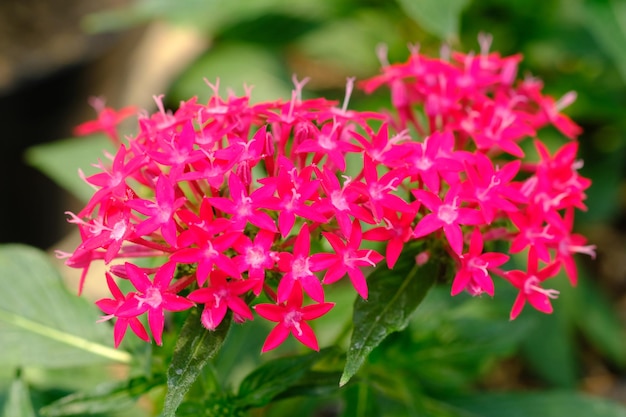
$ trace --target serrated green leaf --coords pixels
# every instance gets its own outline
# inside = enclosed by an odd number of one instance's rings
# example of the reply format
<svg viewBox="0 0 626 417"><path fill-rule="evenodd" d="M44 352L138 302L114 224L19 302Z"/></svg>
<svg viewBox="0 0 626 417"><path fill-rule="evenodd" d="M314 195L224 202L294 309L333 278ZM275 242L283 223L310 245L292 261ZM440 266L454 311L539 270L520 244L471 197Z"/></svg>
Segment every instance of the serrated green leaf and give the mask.
<svg viewBox="0 0 626 417"><path fill-rule="evenodd" d="M472 412L482 417L561 417L565 416L596 417L626 417L626 408L616 403L603 399L591 397L571 391L553 391L550 392L490 394L476 394L468 397L449 399L445 400L449 403L467 411Z"/></svg>
<svg viewBox="0 0 626 417"><path fill-rule="evenodd" d="M40 414L46 417L55 417L109 413L127 409L133 405L140 396L148 392L153 388L157 386L165 383L165 378L158 376L150 379L143 377L139 377L133 378L128 381L107 383L99 386L94 390L90 392L79 392L62 398L40 409Z"/></svg>
<svg viewBox="0 0 626 417"><path fill-rule="evenodd" d="M469 4L469 0L397 0L400 5L404 10L406 14L410 17L425 30L445 41L453 41L458 40L460 16L463 9Z"/></svg>
<svg viewBox="0 0 626 417"><path fill-rule="evenodd" d="M200 312L198 308L192 309L181 330L167 374L167 391L163 413L163 417L173 417L178 407L208 361L215 356L223 344L231 324L231 318L229 314L214 331L210 331L203 327L200 320Z"/></svg>
<svg viewBox="0 0 626 417"><path fill-rule="evenodd" d="M312 366L333 354L334 349L326 349L319 352L313 352L303 355L278 358L264 364L245 377L239 388L239 392L237 400L243 407L259 407L267 404L278 395L285 392L289 388L294 385L310 370Z"/></svg>
<svg viewBox="0 0 626 417"><path fill-rule="evenodd" d="M36 415L31 400L28 387L21 377L17 377L11 384L6 402L3 409L2 417L35 417Z"/></svg>
<svg viewBox="0 0 626 417"><path fill-rule="evenodd" d="M415 250L406 250L397 262L393 270L387 269L385 264L374 271L368 278L369 298L365 300L359 298L355 301L353 317L353 324L354 328L343 374L339 386L345 385L358 370L370 352L384 340L391 333L402 330L408 325L410 317L434 283L442 269L441 260L431 254L431 260L422 266L418 266L415 261Z"/></svg>
<svg viewBox="0 0 626 417"><path fill-rule="evenodd" d="M93 137L79 138L72 138L34 146L27 150L25 156L28 163L42 172L63 188L82 201L87 203L93 195L93 189L80 178L77 170L82 169L87 176L97 172L96 168L90 165L101 159L104 151L114 152L114 146L103 136L98 135Z"/></svg>
<svg viewBox="0 0 626 417"><path fill-rule="evenodd" d="M0 358L0 366L16 367L21 366L39 366L55 368L116 361L130 364L132 357L126 351L113 349L111 327L105 324L95 324L99 316L97 309L82 298L68 292L55 268L50 264L45 253L34 248L22 245L1 245L0 250L0 292L2 296L0 303L0 344L2 351Z"/></svg>

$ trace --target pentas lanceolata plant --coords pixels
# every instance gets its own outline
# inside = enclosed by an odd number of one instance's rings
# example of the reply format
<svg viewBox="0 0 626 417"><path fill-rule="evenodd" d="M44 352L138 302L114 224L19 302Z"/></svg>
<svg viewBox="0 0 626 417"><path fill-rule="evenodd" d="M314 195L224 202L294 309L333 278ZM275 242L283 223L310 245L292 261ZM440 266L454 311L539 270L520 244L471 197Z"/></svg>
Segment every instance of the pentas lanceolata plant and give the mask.
<svg viewBox="0 0 626 417"><path fill-rule="evenodd" d="M129 327L142 340L162 343L165 313L200 307L202 325L215 330L230 310L236 323L260 317L276 324L263 345L263 351L274 349L291 335L311 349L318 349L317 338L309 322L327 314L334 307L324 296L332 285L347 278L361 298L368 299L367 273L374 267L393 268L412 240L442 244L455 268L450 294L494 295L494 277L507 281L519 291L509 316L516 319L527 302L542 313L552 312L551 300L558 295L548 281L564 268L572 284L576 284L575 252L594 256L594 247L572 231L575 209L585 209L585 190L591 182L577 173L582 164L577 158L579 127L560 111L576 97L572 92L557 101L542 93L542 83L534 78L516 79L519 55L504 57L488 51L488 40L483 39L480 55L453 52L447 58L428 58L414 49L406 63L388 64L382 52L383 73L359 84L365 92L389 88L394 113L360 112L347 109L354 81L348 80L344 102L301 98L305 81L296 80L291 99L252 104L249 90L242 96L219 97L218 86L208 83L215 95L205 104L194 98L181 104L175 112L165 111L161 97L154 97L159 109L154 115L127 109L115 111L98 102L99 119L79 126L77 133L106 132L119 149L97 165L101 172L84 178L94 189L93 197L78 214L68 213L81 232L82 242L72 254L65 254L69 266L83 269L81 287L92 261L102 261L109 266L105 278L112 297L96 301L107 319L114 320L115 347L119 345ZM552 154L536 133L550 123L570 140ZM138 114L137 135L120 140L116 128L121 119ZM528 270L506 270L505 264L513 253L528 254ZM134 289L124 294L113 277L128 280ZM525 142L535 148L539 160L525 157ZM414 261L424 264L431 255L427 246ZM141 258L153 258L152 267L139 267ZM139 317L146 315L151 337ZM254 301L264 293L266 302Z"/></svg>

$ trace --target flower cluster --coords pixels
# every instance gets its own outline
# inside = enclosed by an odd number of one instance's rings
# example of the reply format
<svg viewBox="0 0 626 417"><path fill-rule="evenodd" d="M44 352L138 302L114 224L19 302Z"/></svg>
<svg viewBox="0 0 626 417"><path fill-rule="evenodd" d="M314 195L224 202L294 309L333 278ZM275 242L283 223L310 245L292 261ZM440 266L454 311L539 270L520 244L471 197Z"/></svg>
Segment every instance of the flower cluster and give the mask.
<svg viewBox="0 0 626 417"><path fill-rule="evenodd" d="M84 178L96 191L83 210L69 218L80 230L82 242L66 261L69 266L84 269L82 282L92 261L102 260L110 266L105 278L112 296L96 302L106 315L103 320L113 319L116 347L129 327L140 339L151 340L138 317L147 314L150 334L161 345L165 314L202 305L201 322L208 330L217 328L230 310L236 322L254 319L254 313L277 324L266 339L263 352L278 346L291 334L307 347L318 349L317 337L308 322L329 312L333 306L324 296L329 286L347 277L360 297L368 298L367 270L376 266L392 268L410 241L429 239L444 246L449 256L439 262L453 262L456 268L451 293L494 294L493 275L508 281L520 291L510 316L518 316L526 301L541 312L552 312L550 300L559 293L541 286L563 268L575 285L576 267L571 255L578 252L594 255L583 237L572 232L574 209L584 209L585 190L591 182L578 174L576 136L581 129L559 111L574 98L571 93L558 102L542 94L542 84L534 78L515 81L520 56L504 57L489 52L485 38L479 55L455 53L444 59L429 58L413 50L407 62L393 65L384 62L382 74L360 84L365 93L388 86L396 113L359 112L347 109L354 81L349 79L344 102L302 98L303 81L296 80L291 100L251 104L250 95L219 97L218 86L208 83L215 93L206 104L194 99L182 103L174 113L164 110L161 97L154 97L159 109L155 114L138 113L138 132L122 144L113 127L133 111L100 108L100 119L78 127L78 132L106 131L119 146L116 154L97 165L101 172ZM550 123L571 139L553 154L536 136L537 130ZM510 256L495 249L528 255L528 270L502 270ZM113 276L129 281L134 289L124 295ZM532 159L525 156L525 142L533 144L539 158ZM151 258L150 267L138 267L139 258ZM270 302L254 302L262 293Z"/></svg>

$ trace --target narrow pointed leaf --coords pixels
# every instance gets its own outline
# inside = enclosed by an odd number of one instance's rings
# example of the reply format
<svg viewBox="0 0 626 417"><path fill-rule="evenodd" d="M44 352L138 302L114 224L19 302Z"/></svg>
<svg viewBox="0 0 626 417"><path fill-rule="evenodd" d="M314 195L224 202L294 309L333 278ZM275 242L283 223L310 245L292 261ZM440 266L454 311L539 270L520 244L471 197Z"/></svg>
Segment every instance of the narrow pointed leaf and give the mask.
<svg viewBox="0 0 626 417"><path fill-rule="evenodd" d="M353 324L354 328L343 374L339 386L345 385L358 370L371 351L383 341L391 333L402 330L407 326L411 315L421 302L438 277L441 269L441 259L431 254L431 260L422 266L418 266L415 261L416 251L407 250L400 257L393 270L388 270L385 265L375 270L368 278L369 296L368 300L357 298L354 305Z"/></svg>
<svg viewBox="0 0 626 417"><path fill-rule="evenodd" d="M45 417L55 417L98 414L105 413L111 413L129 409L141 395L145 394L155 387L165 383L165 376L158 376L150 379L143 377L136 377L128 381L108 383L100 386L92 391L75 393L62 398L40 409L40 414Z"/></svg>
<svg viewBox="0 0 626 417"><path fill-rule="evenodd" d="M163 413L163 417L173 417L178 407L208 361L215 356L223 344L230 327L231 319L229 314L215 331L210 331L203 327L200 320L200 312L198 308L194 308L186 320L178 339L167 375L167 391Z"/></svg>
<svg viewBox="0 0 626 417"><path fill-rule="evenodd" d="M39 366L58 368L69 365L73 366L108 362L112 361L131 363L132 357L127 351L112 348L112 331L110 325L96 323L100 315L98 309L83 298L69 292L64 286L61 278L55 268L50 264L46 254L34 248L22 245L1 245L0 250L0 292L2 296L0 303L0 345L2 349L0 356L0 367Z"/></svg>
<svg viewBox="0 0 626 417"><path fill-rule="evenodd" d="M5 417L35 417L36 415L31 400L28 387L21 377L17 377L12 383L9 389L8 396L5 404L4 405L2 416Z"/></svg>

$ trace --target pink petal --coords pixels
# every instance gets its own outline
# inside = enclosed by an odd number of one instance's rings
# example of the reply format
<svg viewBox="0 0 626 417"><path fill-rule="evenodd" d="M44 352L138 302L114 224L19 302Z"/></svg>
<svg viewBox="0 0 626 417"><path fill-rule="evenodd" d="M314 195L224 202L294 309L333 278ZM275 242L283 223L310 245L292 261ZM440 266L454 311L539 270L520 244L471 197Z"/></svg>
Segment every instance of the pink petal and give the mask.
<svg viewBox="0 0 626 417"><path fill-rule="evenodd" d="M283 323L279 323L268 335L262 348L262 354L277 347L284 342L289 335L290 331Z"/></svg>
<svg viewBox="0 0 626 417"><path fill-rule="evenodd" d="M148 321L151 332L154 338L156 344L160 346L162 345L162 335L164 327L164 314L163 310L159 309L150 309L148 312Z"/></svg>
<svg viewBox="0 0 626 417"><path fill-rule="evenodd" d="M318 343L314 332L310 326L306 322L302 321L299 323L300 327L299 331L297 330L292 330L292 332L298 341L299 340L303 344L308 347L314 350L318 351L319 349Z"/></svg>

